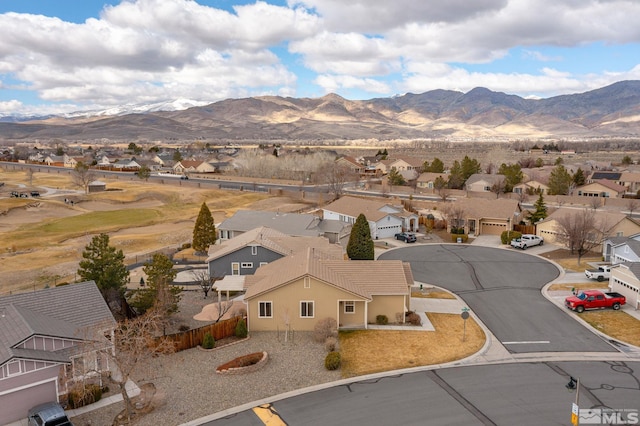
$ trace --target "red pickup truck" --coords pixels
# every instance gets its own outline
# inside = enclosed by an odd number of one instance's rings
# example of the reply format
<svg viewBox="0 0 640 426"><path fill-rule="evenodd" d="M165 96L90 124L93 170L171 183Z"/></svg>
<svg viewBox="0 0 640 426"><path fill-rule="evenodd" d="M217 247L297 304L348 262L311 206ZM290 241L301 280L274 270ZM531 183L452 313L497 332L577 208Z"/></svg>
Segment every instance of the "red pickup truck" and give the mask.
<svg viewBox="0 0 640 426"><path fill-rule="evenodd" d="M619 310L621 306L626 303L626 297L616 292L604 292L597 290L585 290L576 295L570 296L565 299L565 306L570 309L580 313L587 309L608 308L612 308L615 310Z"/></svg>

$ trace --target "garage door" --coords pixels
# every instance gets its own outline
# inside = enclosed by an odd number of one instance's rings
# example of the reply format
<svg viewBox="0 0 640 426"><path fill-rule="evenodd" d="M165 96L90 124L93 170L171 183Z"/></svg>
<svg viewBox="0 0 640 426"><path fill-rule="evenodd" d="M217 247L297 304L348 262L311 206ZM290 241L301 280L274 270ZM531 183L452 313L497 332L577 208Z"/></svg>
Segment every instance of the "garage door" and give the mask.
<svg viewBox="0 0 640 426"><path fill-rule="evenodd" d="M488 235L499 235L504 231L506 231L506 227L504 223L499 223L483 222L482 225L481 234Z"/></svg>
<svg viewBox="0 0 640 426"><path fill-rule="evenodd" d="M28 409L36 405L47 402L57 401L56 386L56 380L44 383L0 396L0 407L3 407L0 411L0 424L6 424L27 418Z"/></svg>

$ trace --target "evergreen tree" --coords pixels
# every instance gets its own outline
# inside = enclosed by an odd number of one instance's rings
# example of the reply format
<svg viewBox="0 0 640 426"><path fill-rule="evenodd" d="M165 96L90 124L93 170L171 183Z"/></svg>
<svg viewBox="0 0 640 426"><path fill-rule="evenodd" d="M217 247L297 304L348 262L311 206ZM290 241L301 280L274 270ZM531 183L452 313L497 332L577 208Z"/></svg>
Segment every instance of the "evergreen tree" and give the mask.
<svg viewBox="0 0 640 426"><path fill-rule="evenodd" d="M203 202L194 227L192 246L195 251L199 253L207 252L209 246L214 244L216 240L216 232L214 220L210 211L205 202Z"/></svg>
<svg viewBox="0 0 640 426"><path fill-rule="evenodd" d="M534 224L547 217L547 208L544 201L543 195L544 194L540 193L538 198L534 205L535 210L530 216L530 221Z"/></svg>
<svg viewBox="0 0 640 426"><path fill-rule="evenodd" d="M424 171L426 172L437 173L444 173L444 164L440 159L436 157L431 163L425 162L425 167Z"/></svg>
<svg viewBox="0 0 640 426"><path fill-rule="evenodd" d="M461 165L463 176L465 182L471 175L475 174L480 173L481 169L481 165L476 159L472 159L466 155L461 163Z"/></svg>
<svg viewBox="0 0 640 426"><path fill-rule="evenodd" d="M81 279L85 281L94 280L104 297L111 291L109 290L114 290L122 294L129 279L129 273L124 262L125 257L122 250L116 250L116 248L109 245L109 236L103 233L93 237L91 242L85 247L85 251L82 254L83 259L79 263L79 268L77 272Z"/></svg>
<svg viewBox="0 0 640 426"><path fill-rule="evenodd" d="M172 285L173 280L177 277L177 272L173 267L173 263L169 257L161 253L155 253L150 262L145 263L143 270L147 277L148 288L138 290L132 295L131 304L139 314L143 314L155 305L163 315L167 316L178 311L178 303L180 299L181 289Z"/></svg>
<svg viewBox="0 0 640 426"><path fill-rule="evenodd" d="M371 235L369 224L364 214L361 213L357 218L352 228L347 248L347 254L350 259L355 260L374 260L374 244Z"/></svg>
<svg viewBox="0 0 640 426"><path fill-rule="evenodd" d="M549 188L549 193L552 195L567 195L569 191L570 184L572 183L572 177L566 169L562 164L559 164L551 171L548 184Z"/></svg>
<svg viewBox="0 0 640 426"><path fill-rule="evenodd" d="M448 182L449 187L453 189L461 189L463 186L466 180L463 173L462 168L458 160L455 160L452 167L451 166Z"/></svg>
<svg viewBox="0 0 640 426"><path fill-rule="evenodd" d="M582 169L578 168L574 174L572 178L573 183L577 186L581 186L585 184L586 182L586 178L584 173Z"/></svg>
<svg viewBox="0 0 640 426"><path fill-rule="evenodd" d="M523 175L520 164L508 164L502 163L498 170L498 174L501 174L505 176L504 188L504 192L512 192L514 186L522 182L523 178Z"/></svg>
<svg viewBox="0 0 640 426"><path fill-rule="evenodd" d="M389 171L389 172L387 176L388 181L390 185L403 185L406 183L405 180L398 170L394 167Z"/></svg>

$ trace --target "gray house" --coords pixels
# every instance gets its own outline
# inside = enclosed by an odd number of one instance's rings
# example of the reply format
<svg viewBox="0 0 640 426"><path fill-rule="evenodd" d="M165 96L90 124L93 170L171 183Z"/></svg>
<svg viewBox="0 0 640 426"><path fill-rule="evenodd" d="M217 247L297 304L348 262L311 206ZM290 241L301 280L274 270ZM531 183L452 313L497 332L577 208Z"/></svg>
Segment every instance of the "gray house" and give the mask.
<svg viewBox="0 0 640 426"><path fill-rule="evenodd" d="M296 252L304 248L311 247L319 251L342 255L342 250L339 246L332 244L325 237L296 237L285 234L274 229L262 226L251 230L231 239L209 247L207 263L209 275L213 277L219 277L227 275L252 275L259 267Z"/></svg>
<svg viewBox="0 0 640 426"><path fill-rule="evenodd" d="M337 242L344 234L348 234L349 230L345 224L335 220L324 220L314 214L284 213L268 211L239 210L232 216L221 222L217 227L220 240L226 240L236 237L246 232L261 226L272 228L284 234L292 236L306 236L311 237L322 236L326 237L332 242Z"/></svg>
<svg viewBox="0 0 640 426"><path fill-rule="evenodd" d="M28 409L37 404L52 401L59 401L68 391L68 385L76 380L97 378L110 369L109 360L98 349L113 348L106 336L111 336L116 326L116 322L95 283L90 281L31 292L0 297L0 425L26 418ZM84 340L89 338L100 345L85 345Z"/></svg>
<svg viewBox="0 0 640 426"><path fill-rule="evenodd" d="M640 262L640 234L636 234L628 237L619 236L611 237L604 241L603 246L603 257L605 261L615 264L626 262Z"/></svg>

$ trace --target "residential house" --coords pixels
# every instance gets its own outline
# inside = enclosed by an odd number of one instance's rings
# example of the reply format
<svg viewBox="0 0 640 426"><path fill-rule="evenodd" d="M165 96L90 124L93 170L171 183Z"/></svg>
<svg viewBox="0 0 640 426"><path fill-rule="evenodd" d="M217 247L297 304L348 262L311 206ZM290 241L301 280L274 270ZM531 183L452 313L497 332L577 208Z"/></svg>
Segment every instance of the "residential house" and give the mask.
<svg viewBox="0 0 640 426"><path fill-rule="evenodd" d="M132 159L122 158L124 159L119 159L112 163L112 168L117 170L126 171L130 171L139 170L141 166L135 159L131 158Z"/></svg>
<svg viewBox="0 0 640 426"><path fill-rule="evenodd" d="M364 173L365 166L361 165L355 158L348 156L343 156L335 160L336 166L343 167L353 173L360 175Z"/></svg>
<svg viewBox="0 0 640 426"><path fill-rule="evenodd" d="M622 176L622 172L612 171L604 171L596 170L591 173L586 179L586 183L592 183L596 181L604 179L609 180L615 182L619 182Z"/></svg>
<svg viewBox="0 0 640 426"><path fill-rule="evenodd" d="M52 401L59 401L67 392L69 382L92 375L98 376L109 371L109 359L100 353L96 346L84 344L85 339L102 342L100 349L112 348L112 344L104 336L111 336L116 326L116 322L95 283L91 281L0 297L0 425L26 418L28 409L37 404Z"/></svg>
<svg viewBox="0 0 640 426"><path fill-rule="evenodd" d="M178 174L201 173L214 173L216 170L215 166L205 161L199 160L182 160L175 163L172 168L174 173Z"/></svg>
<svg viewBox="0 0 640 426"><path fill-rule="evenodd" d="M621 198L624 194L627 188L607 179L600 179L598 180L592 180L591 182L576 188L576 192L578 196L613 198Z"/></svg>
<svg viewBox="0 0 640 426"><path fill-rule="evenodd" d="M399 158L381 160L375 164L375 168L379 174L385 175L389 173L391 169L395 168L398 172L410 170L414 170L418 173L422 171L423 165L423 161L416 158L408 157L397 157Z"/></svg>
<svg viewBox="0 0 640 426"><path fill-rule="evenodd" d="M622 172L620 178L616 183L625 187L627 193L634 194L638 194L638 191L640 191L640 173L628 172Z"/></svg>
<svg viewBox="0 0 640 426"><path fill-rule="evenodd" d="M496 174L490 174L478 173L470 176L467 180L465 184L467 191L472 192L492 192L492 188L496 185L504 185L505 177L504 175Z"/></svg>
<svg viewBox="0 0 640 426"><path fill-rule="evenodd" d="M414 282L409 264L398 260L352 261L323 255L309 248L291 256L285 257L261 268L252 276L247 277L245 281L246 292L244 298L247 307L248 327L249 331L274 331L279 330L312 331L319 320L334 318L339 328L367 328L369 324L375 323L377 315L384 315L392 322L405 323L405 314L410 308L410 289Z"/></svg>
<svg viewBox="0 0 640 426"><path fill-rule="evenodd" d="M421 173L417 179L416 184L417 188L431 190L435 190L435 183L436 179L441 178L446 182L448 181L449 175L444 173L440 173L424 172L426 173Z"/></svg>
<svg viewBox="0 0 640 426"><path fill-rule="evenodd" d="M604 241L609 236L624 237L640 233L640 223L622 213L609 211L595 210L595 219L596 228L592 231L593 235L594 241ZM579 215L584 213L581 209L561 208L555 211L542 221L536 224L536 233L550 243L561 242L562 238L562 228L559 224L559 221L566 220L567 215ZM598 244L592 249L598 251L605 249L602 244ZM603 230L607 235L602 235Z"/></svg>
<svg viewBox="0 0 640 426"><path fill-rule="evenodd" d="M384 175L388 174L391 169L391 164L396 160L384 159L386 160L381 160L376 163L375 166L376 174L380 175Z"/></svg>
<svg viewBox="0 0 640 426"><path fill-rule="evenodd" d="M434 203L433 207L420 210L420 216L431 216L438 219L447 221L447 232L453 227L464 228L466 234L478 236L483 235L499 235L505 231L512 230L514 225L520 221L522 213L521 206L517 200L505 199L458 198L455 202L444 202Z"/></svg>
<svg viewBox="0 0 640 426"><path fill-rule="evenodd" d="M77 164L77 160L65 154L59 156L57 155L49 155L44 158L44 163L50 166L57 166L61 167L74 168Z"/></svg>
<svg viewBox="0 0 640 426"><path fill-rule="evenodd" d="M549 191L548 185L536 180L529 180L529 181L517 184L513 187L513 192L519 194L524 194L533 195L538 194L547 195Z"/></svg>
<svg viewBox="0 0 640 426"><path fill-rule="evenodd" d="M332 243L337 243L344 235L348 235L350 226L337 220L325 220L313 214L289 213L284 213L268 211L239 210L232 216L226 219L217 226L217 230L221 241L227 240L238 236L246 232L261 226L272 228L284 234L292 236L324 236Z"/></svg>
<svg viewBox="0 0 640 426"><path fill-rule="evenodd" d="M635 234L630 236L612 236L606 239L603 243L603 250L602 252L604 261L614 264L629 262L640 262L640 234Z"/></svg>
<svg viewBox="0 0 640 426"><path fill-rule="evenodd" d="M325 237L298 237L290 236L268 227L259 227L235 237L209 247L207 262L210 277L218 277L229 275L250 275L255 273L258 268L283 257L288 256L306 247L312 247L319 252L327 252L337 257L342 256L343 249L335 244L331 244Z"/></svg>
<svg viewBox="0 0 640 426"><path fill-rule="evenodd" d="M418 231L418 215L407 211L400 205L394 205L388 202L369 198L362 198L347 196L343 196L337 200L323 207L323 218L326 220L338 220L349 225L353 225L360 214L364 214L368 221L372 237L373 239L393 237L397 233L404 231Z"/></svg>
<svg viewBox="0 0 640 426"><path fill-rule="evenodd" d="M637 310L640 309L640 263L636 262L626 262L619 264L619 266L611 269L611 277L609 281L609 286L612 291L617 292L625 296L627 305L632 307Z"/></svg>

